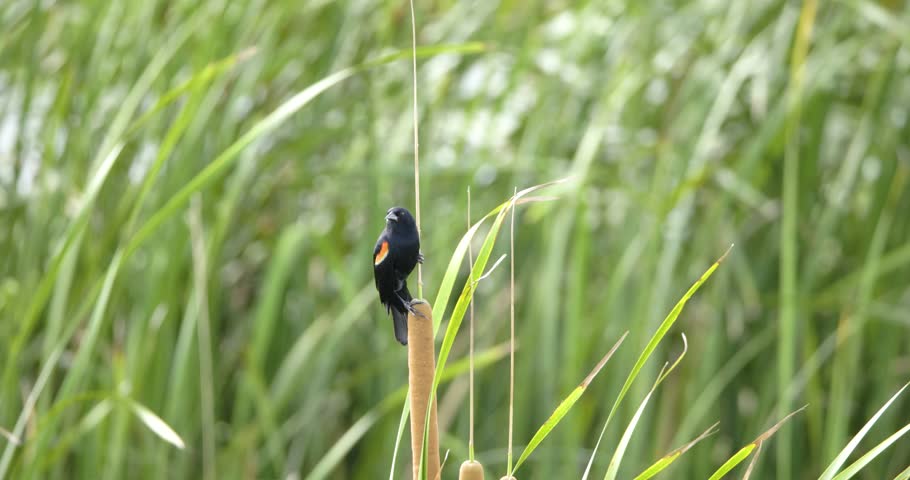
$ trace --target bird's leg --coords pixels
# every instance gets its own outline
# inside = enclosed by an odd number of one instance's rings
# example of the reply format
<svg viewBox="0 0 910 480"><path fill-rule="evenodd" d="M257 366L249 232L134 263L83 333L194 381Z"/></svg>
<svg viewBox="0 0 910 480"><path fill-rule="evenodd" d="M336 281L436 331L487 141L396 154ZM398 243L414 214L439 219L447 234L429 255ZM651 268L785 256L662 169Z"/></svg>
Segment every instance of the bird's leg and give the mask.
<svg viewBox="0 0 910 480"><path fill-rule="evenodd" d="M396 292L396 295L405 307L410 313L425 319L427 318L424 314L413 307L412 302L406 301Z"/></svg>
<svg viewBox="0 0 910 480"><path fill-rule="evenodd" d="M422 253L420 252L418 252L418 254L417 259L418 263L423 264L424 262L424 257Z"/></svg>
<svg viewBox="0 0 910 480"><path fill-rule="evenodd" d="M396 296L409 312L412 313L416 314L417 313L415 309L411 306L411 303L405 300L396 292Z"/></svg>

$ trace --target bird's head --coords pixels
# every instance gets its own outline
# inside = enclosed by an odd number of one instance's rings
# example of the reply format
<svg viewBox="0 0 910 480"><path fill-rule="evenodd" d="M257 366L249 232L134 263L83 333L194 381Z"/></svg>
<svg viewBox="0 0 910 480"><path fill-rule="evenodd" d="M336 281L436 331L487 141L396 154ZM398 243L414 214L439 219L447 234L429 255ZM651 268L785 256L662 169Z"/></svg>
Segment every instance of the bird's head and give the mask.
<svg viewBox="0 0 910 480"><path fill-rule="evenodd" d="M391 229L395 229L416 228L416 223L411 213L406 209L402 207L394 207L389 209L385 217L387 226Z"/></svg>

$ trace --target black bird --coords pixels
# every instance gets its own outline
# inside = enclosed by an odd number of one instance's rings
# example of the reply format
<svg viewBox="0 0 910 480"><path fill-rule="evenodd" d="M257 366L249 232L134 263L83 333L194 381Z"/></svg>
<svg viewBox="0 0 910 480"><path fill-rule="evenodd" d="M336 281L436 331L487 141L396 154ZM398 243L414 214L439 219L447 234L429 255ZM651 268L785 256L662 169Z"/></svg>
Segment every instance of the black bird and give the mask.
<svg viewBox="0 0 910 480"><path fill-rule="evenodd" d="M374 273L375 283L381 302L392 316L396 339L403 345L407 345L407 313L414 310L411 305L412 299L405 282L417 263L423 263L423 258L420 249L419 235L415 219L407 209L400 207L390 208L385 216L386 226L376 242L373 253Z"/></svg>

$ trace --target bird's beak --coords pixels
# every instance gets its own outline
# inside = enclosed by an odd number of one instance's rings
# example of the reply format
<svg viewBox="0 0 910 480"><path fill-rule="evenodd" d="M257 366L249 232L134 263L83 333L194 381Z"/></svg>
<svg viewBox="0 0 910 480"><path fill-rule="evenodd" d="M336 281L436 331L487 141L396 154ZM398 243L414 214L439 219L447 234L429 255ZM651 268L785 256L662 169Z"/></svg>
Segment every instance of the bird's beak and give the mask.
<svg viewBox="0 0 910 480"><path fill-rule="evenodd" d="M388 221L397 222L398 218L394 213L390 212L385 216L385 219Z"/></svg>

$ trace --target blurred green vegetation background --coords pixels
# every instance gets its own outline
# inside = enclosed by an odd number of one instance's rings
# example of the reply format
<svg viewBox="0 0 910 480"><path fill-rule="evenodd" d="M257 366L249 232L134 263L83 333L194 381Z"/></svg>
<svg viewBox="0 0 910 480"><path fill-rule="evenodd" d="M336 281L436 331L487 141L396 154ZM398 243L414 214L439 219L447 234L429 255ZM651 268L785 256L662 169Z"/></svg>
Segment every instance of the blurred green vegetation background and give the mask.
<svg viewBox="0 0 910 480"><path fill-rule="evenodd" d="M679 297L731 243L737 244L724 264L689 304L609 427L592 474L599 479L623 430L664 360L678 356L686 332L690 353L652 399L622 463L620 478L629 478L719 420L720 431L683 456L665 478L703 478L790 410L810 405L762 447L756 478L816 478L870 416L909 379L910 275L910 12L902 0L759 1L467 1L416 1L419 46L448 45L420 52L418 81L425 297L432 299L450 256L466 227L466 190L470 186L475 220L522 187L575 175L558 201L520 207L516 227L516 449L520 447L625 330L631 335L577 405L523 467L519 478L579 478L618 389L648 338ZM270 1L4 0L0 6L0 424L0 477L20 479L217 478L388 478L407 374L405 353L376 297L368 258L389 206L414 207L409 9L406 1ZM508 400L508 269L501 267L481 283L477 298L476 450L491 479L505 474ZM451 452L444 478L453 478L467 451L467 379L463 374L440 388L441 447ZM910 464L910 442L903 439L863 470L862 478L892 478ZM857 448L862 453L907 423L910 405L899 399ZM187 443L183 451L162 440L158 416ZM405 53L340 78L329 75L401 51ZM396 479L411 471L407 439L398 455ZM463 328L450 364L465 358L468 338Z"/></svg>

